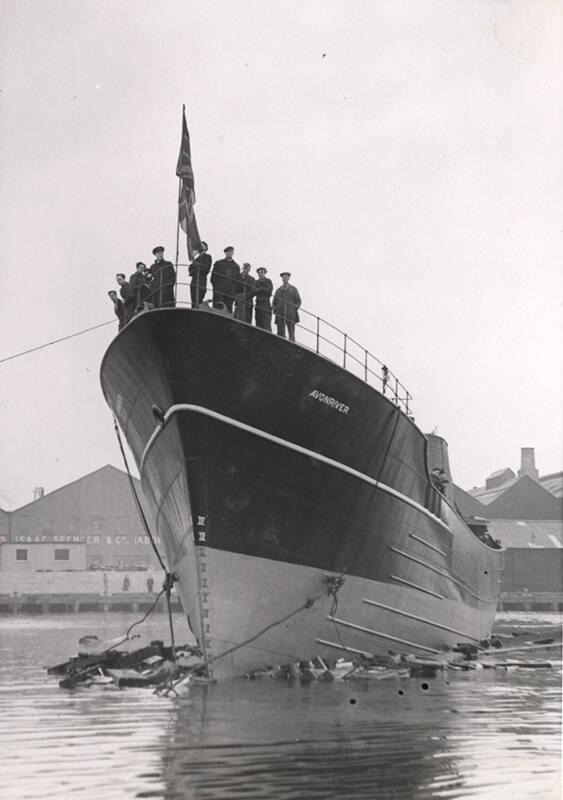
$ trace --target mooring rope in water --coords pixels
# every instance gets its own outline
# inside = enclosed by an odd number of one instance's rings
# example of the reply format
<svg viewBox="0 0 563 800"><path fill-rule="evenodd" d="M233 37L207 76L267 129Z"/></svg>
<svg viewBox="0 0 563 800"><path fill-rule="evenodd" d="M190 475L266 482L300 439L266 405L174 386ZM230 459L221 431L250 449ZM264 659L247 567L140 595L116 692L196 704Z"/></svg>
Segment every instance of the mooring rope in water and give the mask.
<svg viewBox="0 0 563 800"><path fill-rule="evenodd" d="M129 627L127 631L125 640L129 640L130 633L133 628L143 623L150 615L156 607L160 599L166 590L165 591L164 585L158 594L154 602L141 619L135 622Z"/></svg>
<svg viewBox="0 0 563 800"><path fill-rule="evenodd" d="M140 501L129 466L116 418L114 414L113 419L114 427L131 489L139 515L156 556L165 575L162 589L152 607L141 620L130 627L132 627L144 621L152 612L156 606L162 594L166 594L166 598L171 642L171 647L174 664L176 665L177 661L174 630L171 603L171 591L174 584L177 580L176 574L168 571L154 539Z"/></svg>

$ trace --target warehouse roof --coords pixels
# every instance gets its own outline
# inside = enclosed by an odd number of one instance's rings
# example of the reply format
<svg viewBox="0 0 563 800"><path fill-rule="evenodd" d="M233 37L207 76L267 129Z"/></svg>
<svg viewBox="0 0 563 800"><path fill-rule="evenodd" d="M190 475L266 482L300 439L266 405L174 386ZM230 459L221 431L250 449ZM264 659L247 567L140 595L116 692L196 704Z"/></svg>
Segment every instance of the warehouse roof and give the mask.
<svg viewBox="0 0 563 800"><path fill-rule="evenodd" d="M490 520L488 524L489 533L496 539L500 539L505 548L532 548L559 549L563 548L563 520L508 520L502 519L500 520Z"/></svg>
<svg viewBox="0 0 563 800"><path fill-rule="evenodd" d="M519 478L514 477L497 486L488 489L485 487L476 487L470 490L469 489L469 494L480 502L486 505L490 503L505 492L508 488L518 482Z"/></svg>
<svg viewBox="0 0 563 800"><path fill-rule="evenodd" d="M563 497L563 471L539 477L539 481L544 488L557 497Z"/></svg>
<svg viewBox="0 0 563 800"><path fill-rule="evenodd" d="M547 520L560 519L563 515L563 508L560 497L555 496L544 487L541 482L527 475L523 475L491 490L473 490L469 493L485 507L485 516L491 519L530 519Z"/></svg>

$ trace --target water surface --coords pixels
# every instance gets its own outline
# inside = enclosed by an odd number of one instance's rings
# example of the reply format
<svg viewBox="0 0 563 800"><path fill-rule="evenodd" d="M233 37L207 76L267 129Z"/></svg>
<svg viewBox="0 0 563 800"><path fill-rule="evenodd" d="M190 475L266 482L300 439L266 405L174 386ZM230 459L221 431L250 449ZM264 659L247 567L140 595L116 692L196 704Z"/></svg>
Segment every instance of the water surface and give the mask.
<svg viewBox="0 0 563 800"><path fill-rule="evenodd" d="M389 800L417 798L560 799L561 669L513 669L506 671L448 672L431 679L396 679L369 683L343 682L288 685L282 682L239 680L211 687L194 687L181 699L161 698L144 689L85 688L61 691L55 676L47 676L43 668L75 654L79 636L94 632L103 637L119 636L134 619L130 614L100 614L0 617L0 796L6 800L83 798L89 800L136 798L378 798ZM497 628L502 631L529 631L532 637L542 636L561 620L556 614L500 613ZM142 626L143 641L167 637L166 616L160 613ZM188 641L182 618L178 614L176 626L178 641ZM560 651L540 655L557 661Z"/></svg>

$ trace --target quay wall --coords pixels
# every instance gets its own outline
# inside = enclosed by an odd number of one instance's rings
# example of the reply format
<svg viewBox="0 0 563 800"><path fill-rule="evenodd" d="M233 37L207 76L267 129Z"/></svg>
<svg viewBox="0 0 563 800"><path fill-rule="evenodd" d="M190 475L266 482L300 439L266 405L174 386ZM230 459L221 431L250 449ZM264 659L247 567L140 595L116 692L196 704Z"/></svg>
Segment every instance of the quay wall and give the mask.
<svg viewBox="0 0 563 800"><path fill-rule="evenodd" d="M17 595L40 594L50 595L63 594L67 595L72 594L80 595L89 594L109 595L114 594L124 594L127 590L132 594L143 594L148 592L147 580L152 577L153 583L153 593L158 593L162 586L164 574L160 571L122 572L77 571L73 572L31 572L27 573L16 571L0 572L0 596L5 595L10 596ZM126 576L130 582L128 588L124 590L124 580Z"/></svg>

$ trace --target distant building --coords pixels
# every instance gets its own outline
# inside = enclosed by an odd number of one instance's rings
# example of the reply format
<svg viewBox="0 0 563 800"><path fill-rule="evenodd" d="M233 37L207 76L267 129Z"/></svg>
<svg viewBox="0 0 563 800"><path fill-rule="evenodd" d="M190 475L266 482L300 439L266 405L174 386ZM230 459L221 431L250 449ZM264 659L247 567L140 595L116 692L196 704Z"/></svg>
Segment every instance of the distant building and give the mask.
<svg viewBox="0 0 563 800"><path fill-rule="evenodd" d="M500 540L506 549L502 592L563 592L563 471L541 477L535 465L534 448L521 448L521 465L516 474L509 466L496 471L487 477L484 486L475 488L467 492L456 486L454 490L455 503L462 516L486 519L489 533L496 539Z"/></svg>
<svg viewBox="0 0 563 800"><path fill-rule="evenodd" d="M0 570L37 571L116 568L123 569L153 569L159 566L137 511L126 473L108 465L46 495L40 486L34 490L35 500L10 513L0 513ZM140 483L134 479L137 490L142 499Z"/></svg>
<svg viewBox="0 0 563 800"><path fill-rule="evenodd" d="M10 513L2 508L0 508L0 543L9 541L10 521Z"/></svg>
<svg viewBox="0 0 563 800"><path fill-rule="evenodd" d="M59 544L38 542L31 546L7 542L0 547L0 570L12 572L56 572L82 570L86 570L86 545L77 543L61 545Z"/></svg>
<svg viewBox="0 0 563 800"><path fill-rule="evenodd" d="M488 524L489 533L494 537L501 540L506 549L502 586L502 592L563 592L563 545L562 541L563 525L561 520L535 520L491 520Z"/></svg>

